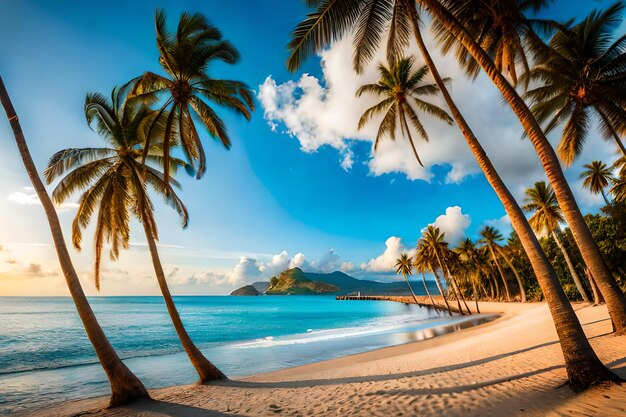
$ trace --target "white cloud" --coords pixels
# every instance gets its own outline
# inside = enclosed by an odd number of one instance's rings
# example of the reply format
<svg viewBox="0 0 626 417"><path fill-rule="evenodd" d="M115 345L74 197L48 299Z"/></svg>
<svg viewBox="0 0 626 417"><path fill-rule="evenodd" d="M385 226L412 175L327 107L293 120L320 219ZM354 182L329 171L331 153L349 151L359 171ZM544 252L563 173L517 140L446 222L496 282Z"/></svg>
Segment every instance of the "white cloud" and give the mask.
<svg viewBox="0 0 626 417"><path fill-rule="evenodd" d="M454 246L465 236L465 230L471 225L471 219L469 215L462 213L461 207L457 206L447 207L445 214L438 216L436 220L431 225L439 228L445 235L445 240Z"/></svg>
<svg viewBox="0 0 626 417"><path fill-rule="evenodd" d="M512 225L510 219L508 215L503 216L495 219L485 220L485 225L493 227L500 231L504 236L508 236L512 231Z"/></svg>
<svg viewBox="0 0 626 417"><path fill-rule="evenodd" d="M40 201L36 193L34 193L32 187L22 187L23 191L17 191L12 193L7 196L7 200L8 200L21 205L41 205ZM55 206L59 209L69 209L78 208L79 205L76 203L68 202Z"/></svg>
<svg viewBox="0 0 626 417"><path fill-rule="evenodd" d="M330 48L320 53L323 75L321 79L305 74L299 79L279 83L270 75L260 87L259 98L265 110L265 118L274 131L287 134L298 140L303 151L314 152L322 146L331 146L341 154L341 167L348 170L361 155L351 155L350 144L354 140L373 142L379 120L374 120L361 131L357 130L358 121L363 111L378 101L368 94L356 100L354 94L358 87L378 80L376 66L382 59L383 50L379 51L362 75L356 75L352 69L352 38L349 36L332 44ZM427 34L427 42L442 75L451 78L450 92L506 183L519 201L523 198L524 189L545 176L538 158L529 140L521 140L522 130L520 124L489 79L482 74L474 81L468 80L452 56L442 57ZM446 175L445 182L458 183L480 171L458 129L424 115L423 121L431 142L425 143L415 135L416 145L424 163L424 169L417 164L406 141L399 134L396 141L382 140L376 154L368 156L367 165L374 176L393 172L402 173L411 179L433 180L432 168L437 165L446 165L451 169ZM594 207L601 203L598 199L591 198L576 183L581 165L594 159L609 161L615 158L615 146L605 142L594 132L590 137L580 158L566 173L576 195L584 207ZM420 56L415 46L410 46L409 54ZM559 135L557 131L551 137L551 142L556 145ZM442 102L435 98L434 102L443 106Z"/></svg>
<svg viewBox="0 0 626 417"><path fill-rule="evenodd" d="M383 253L377 257L371 259L367 262L361 264L360 266L362 270L374 272L386 272L393 271L396 261L402 253L407 252L411 253L415 250L408 250L403 244L401 238L395 236L391 236L386 240L385 245L386 247Z"/></svg>

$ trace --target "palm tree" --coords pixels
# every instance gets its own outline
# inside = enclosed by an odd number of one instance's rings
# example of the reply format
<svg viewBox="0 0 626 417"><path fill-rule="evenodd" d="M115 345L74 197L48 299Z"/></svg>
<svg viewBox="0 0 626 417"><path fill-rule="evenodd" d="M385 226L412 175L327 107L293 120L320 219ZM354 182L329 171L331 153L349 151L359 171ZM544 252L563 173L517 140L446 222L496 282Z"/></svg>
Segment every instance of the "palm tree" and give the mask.
<svg viewBox="0 0 626 417"><path fill-rule="evenodd" d="M437 270L436 262L437 260L434 252L432 246L428 240L423 236L418 242L415 257L417 263L422 265L433 273L438 290L443 299L450 317L452 313L447 297Z"/></svg>
<svg viewBox="0 0 626 417"><path fill-rule="evenodd" d="M461 36L465 44L472 47L472 55L483 54L478 62L481 67L491 64L490 70L502 89L508 88L506 92L510 100L516 99L517 113L521 119L531 117L527 122L533 129L532 141L543 146L542 150L552 157L550 161L558 166L557 158L538 125L532 122L532 115L516 92L503 78L497 78L499 73L489 58L462 28L437 0L420 0L416 2L408 0L346 1L337 0L333 1L307 0L308 6L315 6L315 10L294 29L292 40L289 45L291 52L288 62L288 69L295 71L305 59L357 27L356 33L360 34L355 40L355 57L355 61L371 59L374 51L388 26L388 57L399 56L407 43L412 29L417 44L453 116L486 178L502 202L514 228L519 235L550 307L562 346L568 353L564 355L572 388L582 389L611 375L601 364L585 337L579 322L560 285L555 273L522 211L495 169L489 158L451 97L426 47L421 34L416 4L426 7L435 17L448 19L446 29L454 29L455 38ZM566 188L564 194L574 212L570 217L579 215L577 226L583 239L590 240L591 236L576 206L570 189ZM604 266L604 279L608 282L606 266L601 261L599 253L590 248L587 255L594 256L594 270L600 272ZM626 325L626 320L617 320ZM564 182L562 171L560 178Z"/></svg>
<svg viewBox="0 0 626 417"><path fill-rule="evenodd" d="M198 179L202 177L206 168L205 153L194 120L194 116L200 121L212 138L222 143L225 148L230 149L231 140L224 122L206 100L233 111L249 120L254 109L253 95L247 85L239 81L214 79L207 72L213 61L222 61L228 64L236 64L239 59L239 52L231 43L223 39L221 32L200 13L181 13L176 33L171 33L167 30L165 13L157 8L155 15L156 41L159 54L159 61L167 76L162 76L149 71L128 83L132 86L130 97L148 103L162 103L158 115L168 114L163 136L165 184L169 178L170 144L174 139L174 134L178 132L180 145L189 162L196 170ZM144 148L144 163L150 148L149 141ZM150 141L152 135L147 135Z"/></svg>
<svg viewBox="0 0 626 417"><path fill-rule="evenodd" d="M417 3L426 9L431 16L441 22L442 26L463 46L497 87L520 121L537 153L573 234L574 238L584 260L594 277L605 299L617 333L626 332L626 298L611 275L582 215L564 175L555 152L532 113L524 101L498 70L490 56L486 53L454 16L437 0L418 0ZM546 289L542 288L546 299L557 303L551 311L556 324L563 337L572 332L576 332L576 338L572 337L567 345L569 350L578 352L580 361L584 358L584 364L575 367L568 367L571 385L575 389L583 389L598 381L613 378L608 370L602 366L588 343L583 340L584 336L574 312L556 280L551 280L550 289L556 291L554 296L546 294ZM535 254L527 252L531 263L536 262ZM566 363L573 354L567 354ZM525 235L522 241L526 242Z"/></svg>
<svg viewBox="0 0 626 417"><path fill-rule="evenodd" d="M355 96L360 97L365 93L370 93L382 96L383 100L365 111L359 121L358 126L360 131L375 115L384 114L374 144L374 151L378 146L379 142L386 134L395 141L396 127L398 123L403 134L407 136L418 163L423 166L412 137L409 124L417 131L423 140L428 141L429 137L420 120L415 108L422 112L435 116L451 125L453 121L446 111L435 105L418 97L425 95L436 95L440 89L434 84L422 84L424 77L428 75L428 68L424 66L412 72L414 58L403 58L391 64L389 69L380 63L378 68L380 77L376 84L367 84L360 87Z"/></svg>
<svg viewBox="0 0 626 417"><path fill-rule="evenodd" d="M459 256L469 276L469 281L471 282L477 313L480 313L478 302L479 296L479 292L478 285L480 285L480 278L482 270L482 264L485 260L481 258L480 252L474 243L469 237L460 242L459 246L455 250Z"/></svg>
<svg viewBox="0 0 626 417"><path fill-rule="evenodd" d="M181 218L183 227L188 225L187 209L170 184L179 185L173 178L166 184L163 172L142 163L142 155L146 155L147 161L158 164L164 164L163 151L164 144L154 138L147 140L148 131L157 136L165 129L163 117L153 125L157 113L142 105L124 100L124 89L113 89L110 103L102 94L88 94L85 103L85 115L89 126L95 125L97 131L110 146L105 148L67 149L56 153L51 159L44 175L48 183L59 177L63 177L52 193L54 201L61 204L77 190L84 190L72 229L73 245L80 250L82 243L82 229L86 228L97 211L97 219L94 239L95 247L95 282L98 289L100 285L100 261L105 240L111 243L111 258L118 259L120 247L129 248L131 216L137 218L143 225L155 272L168 312L178 336L191 362L199 374L201 383L212 380L225 378L224 374L206 359L190 338L182 322L169 290L156 245L158 237L152 202L148 194L148 186L174 208ZM184 161L170 157L170 175L174 174L179 166L185 166ZM151 149L146 152L141 147L151 141ZM171 141L168 146L176 144Z"/></svg>
<svg viewBox="0 0 626 417"><path fill-rule="evenodd" d="M576 286L584 301L589 302L588 296L576 271L569 255L560 237L560 223L564 222L564 218L553 191L549 185L542 181L535 183L533 187L526 190L525 204L522 208L528 212L534 213L529 220L530 224L537 233L552 235L566 261L568 268Z"/></svg>
<svg viewBox="0 0 626 417"><path fill-rule="evenodd" d="M429 290L426 281L425 274L428 268L428 261L424 258L423 253L416 253L413 259L413 266L417 272L421 273L423 285L426 293L430 299L431 305L435 306L435 303Z"/></svg>
<svg viewBox="0 0 626 417"><path fill-rule="evenodd" d="M626 176L621 175L618 177L612 179L612 185L609 191L610 194L614 197L615 201L622 202L626 202Z"/></svg>
<svg viewBox="0 0 626 417"><path fill-rule="evenodd" d="M580 174L580 178L585 180L583 182L583 187L589 190L593 195L601 194L607 206L611 205L604 190L614 178L613 179L612 171L607 165L600 161L593 161L582 166L587 169Z"/></svg>
<svg viewBox="0 0 626 417"><path fill-rule="evenodd" d="M593 11L580 23L571 28L561 26L549 42L550 51L541 55L541 60L532 69L529 74L529 80L538 82L538 86L525 94L532 104L531 109L537 120L545 126L544 131L548 133L563 124L562 136L557 151L562 160L568 165L580 154L594 119L598 121L598 125L605 139L614 141L622 155L626 157L626 149L620 136L626 126L626 99L623 92L626 69L623 64L626 55L623 36L611 43L612 33L622 22L621 13L624 8L623 3L617 2L603 12Z"/></svg>
<svg viewBox="0 0 626 417"><path fill-rule="evenodd" d="M530 69L529 61L526 51L528 45L539 46L541 41L535 33L537 29L545 31L557 25L556 23L545 19L529 18L527 14L534 14L555 1L553 0L442 0L446 7L489 55L493 57L497 70L509 76L513 85L518 83L517 67L521 65L525 75ZM471 78L476 78L480 71L480 67L471 56L442 25L439 21L433 21L433 31L444 53L454 49L458 60Z"/></svg>
<svg viewBox="0 0 626 417"><path fill-rule="evenodd" d="M506 278L501 268L498 255L502 257L513 272L516 278L520 291L521 301L526 303L526 295L523 283L517 271L499 243L504 240L503 236L494 227L486 226L480 231L481 238L479 241L490 253L493 261L498 270L500 276L504 285L507 301L510 301L510 292Z"/></svg>
<svg viewBox="0 0 626 417"><path fill-rule="evenodd" d="M111 389L110 407L120 406L140 399L149 397L148 393L141 381L132 373L120 359L101 328L86 297L66 246L61 226L53 204L38 173L31 156L17 115L1 77L0 78L0 99L10 123L20 155L33 187L44 209L51 231L52 237L59 261L62 270L71 296L84 328L109 381Z"/></svg>
<svg viewBox="0 0 626 417"><path fill-rule="evenodd" d="M416 305L419 305L418 301L410 283L407 277L408 276L412 275L413 263L412 258L406 253L402 253L400 257L396 262L396 273L402 275L406 282L409 289L414 300Z"/></svg>

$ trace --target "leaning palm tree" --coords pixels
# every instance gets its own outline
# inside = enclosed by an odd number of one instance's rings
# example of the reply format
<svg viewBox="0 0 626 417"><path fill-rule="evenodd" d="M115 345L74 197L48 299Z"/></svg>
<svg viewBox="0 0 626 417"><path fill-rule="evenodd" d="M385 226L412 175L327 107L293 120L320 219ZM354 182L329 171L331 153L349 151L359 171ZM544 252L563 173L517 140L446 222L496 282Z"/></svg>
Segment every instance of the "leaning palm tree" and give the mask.
<svg viewBox="0 0 626 417"><path fill-rule="evenodd" d="M601 194L607 206L611 205L604 190L609 186L610 182L614 179L613 176L612 171L607 165L600 161L592 161L592 162L583 166L586 170L580 174L580 178L585 180L583 182L583 187L589 190L593 195Z"/></svg>
<svg viewBox="0 0 626 417"><path fill-rule="evenodd" d="M416 271L420 273L422 277L422 281L424 288L425 292L430 299L431 305L435 306L435 303L429 290L426 281L425 274L428 269L428 264L427 260L424 256L423 257L424 253L416 252L413 258L413 266Z"/></svg>
<svg viewBox="0 0 626 417"><path fill-rule="evenodd" d="M441 282L441 278L437 272L438 269L436 256L431 245L423 236L418 242L416 250L415 259L418 264L422 264L424 268L430 270L433 274L435 278L435 282L439 292L443 299L450 317L452 315L452 311L447 298L446 293Z"/></svg>
<svg viewBox="0 0 626 417"><path fill-rule="evenodd" d="M495 169L492 163L450 95L422 39L416 4L424 7L436 17L446 19L446 30L454 30L455 37L463 38L464 47L471 46L471 56L482 54L477 62L482 67L490 65L491 76L519 107L515 112L521 119L528 118L526 127L533 130L532 140L534 144L541 145L541 151L547 154L552 164L558 164L557 158L538 125L532 122L532 115L515 91L498 72L489 58L438 1L417 0L340 1L307 0L307 4L316 8L295 29L289 46L291 53L288 62L289 69L295 71L305 59L356 28L355 47L355 69L360 72L359 63L371 59L384 34L388 35L387 50L389 58L400 56L407 44L412 30L416 42L456 122L485 176L502 202L514 228L519 235L550 307L561 343L571 385L575 389L582 389L600 380L606 379L607 371L599 361L585 337L581 326L559 283L556 275L521 209ZM604 272L605 283L610 278L597 250L589 249L585 253L595 261L594 270L599 273ZM578 216L576 227L583 239L592 239L579 211L568 217ZM561 199L565 198L574 211L578 211L569 188L565 188ZM621 319L613 312L614 320L624 324L622 329L626 329L626 315ZM559 179L565 181L561 171Z"/></svg>
<svg viewBox="0 0 626 417"><path fill-rule="evenodd" d="M159 116L166 114L167 119L162 138L164 145L164 171L166 185L169 177L170 144L174 139L174 133L178 134L181 147L189 162L196 170L197 178L201 178L206 168L205 153L193 118L197 118L212 138L222 143L225 148L230 148L231 142L227 128L223 121L207 101L234 111L249 120L254 109L253 95L247 85L239 81L216 79L209 76L208 69L214 61L221 61L231 65L239 61L239 52L231 43L223 39L221 32L200 13L181 13L176 33L169 32L166 26L166 14L157 8L155 15L156 42L159 53L159 62L167 75L163 76L152 72L147 72L130 82L132 86L130 97L148 103L160 103ZM143 157L144 163L151 145L148 141Z"/></svg>
<svg viewBox="0 0 626 417"><path fill-rule="evenodd" d="M458 254L469 277L469 281L471 282L477 313L480 313L478 302L479 297L479 289L483 258L481 260L480 252L474 243L469 237L460 242L459 246L454 250Z"/></svg>
<svg viewBox="0 0 626 417"><path fill-rule="evenodd" d="M436 84L424 84L423 80L428 74L428 67L424 66L413 72L414 58L401 58L400 60L391 64L389 68L381 64L378 66L379 78L378 83L362 85L356 92L356 96L360 97L365 93L375 94L384 99L365 111L359 121L358 126L360 131L372 118L380 114L384 115L374 142L374 150L376 150L381 139L387 135L394 141L398 123L401 131L408 139L418 163L423 166L411 134L411 127L413 127L424 141L428 141L429 137L419 117L418 112L426 113L446 122L451 125L453 121L446 111L435 105L421 99L420 96L437 94L439 90Z"/></svg>
<svg viewBox="0 0 626 417"><path fill-rule="evenodd" d="M511 301L510 293L507 281L500 264L499 257L502 257L513 272L517 280L520 291L521 301L526 303L526 296L524 287L520 277L516 269L513 265L500 244L504 239L500 232L493 227L489 226L485 226L480 232L481 239L478 242L482 244L489 252L503 282L507 299L507 301Z"/></svg>
<svg viewBox="0 0 626 417"><path fill-rule="evenodd" d="M412 275L413 265L413 261L411 257L406 253L402 253L399 259L396 260L396 273L401 274L405 280L416 305L419 305L418 301L410 283L408 279L408 276Z"/></svg>
<svg viewBox="0 0 626 417"><path fill-rule="evenodd" d="M435 19L440 22L443 28L463 46L499 90L519 120L537 153L570 228L583 258L607 302L608 310L618 334L626 332L626 298L609 271L582 215L565 177L556 154L533 114L515 89L498 69L493 60L481 47L467 30L446 7L449 3L443 4L438 0L417 0L417 4L421 6ZM565 353L566 364L572 363L576 354L579 362L576 367L568 366L568 372L572 389L584 389L602 380L612 380L615 376L602 365L586 340L575 314L552 272L549 281L544 280L545 276L536 276L550 288L541 288L547 300L554 303L551 310L559 334L561 334L563 350L576 353ZM542 266L537 263L536 253L527 252L535 270L541 271ZM526 248L527 238L517 230ZM517 219L511 218L514 226ZM565 337L570 340L563 344ZM546 291L555 292L548 295Z"/></svg>
<svg viewBox="0 0 626 417"><path fill-rule="evenodd" d="M626 69L623 64L626 54L623 36L612 43L612 33L622 22L623 3L619 2L614 4L604 12L594 11L580 23L570 28L563 26L555 33L549 43L550 52L542 54L541 58L529 73L529 81L535 81L539 84L524 95L532 104L531 109L537 120L545 125L544 132L548 133L563 124L562 135L557 151L562 160L568 165L581 153L585 141L592 126L592 121L596 119L605 139L614 141L622 155L626 157L626 149L620 136L626 126L626 99L623 92Z"/></svg>
<svg viewBox="0 0 626 417"><path fill-rule="evenodd" d="M164 172L142 162L142 155L146 155L146 162L163 166L163 143L155 138L149 141L147 134L160 135L165 127L164 118L154 123L157 113L138 103L125 101L123 89L114 89L110 101L100 94L88 94L85 103L85 115L89 126L95 126L96 130L110 146L102 148L68 149L58 152L52 157L44 174L48 184L62 176L52 195L55 202L62 203L76 191L84 191L72 228L72 239L75 247L80 250L82 246L82 230L89 225L93 217L97 217L94 239L95 249L95 282L98 289L100 285L100 265L105 241L111 242L111 258L118 259L120 248L128 248L130 239L130 221L133 216L142 223L156 276L170 317L183 347L199 375L201 383L226 377L197 348L186 331L171 295L156 246L158 235L152 202L148 193L149 187L177 211L185 228L188 223L188 211L170 184L179 185L172 177L166 184ZM169 167L170 175L174 174L177 168L186 164L181 160L171 157ZM141 148L150 141L150 149L146 152ZM176 144L171 141L168 146Z"/></svg>
<svg viewBox="0 0 626 417"><path fill-rule="evenodd" d="M560 237L560 225L564 220L561 210L557 202L553 191L549 185L542 181L535 183L533 187L526 190L525 204L522 208L528 212L535 213L530 217L529 221L533 228L537 233L550 235L553 237L564 257L569 270L578 291L581 295L584 301L589 302L589 298L575 269L571 259Z"/></svg>
<svg viewBox="0 0 626 417"><path fill-rule="evenodd" d="M85 295L79 279L70 257L63 235L61 226L53 204L38 173L31 156L17 115L1 77L0 78L0 99L10 123L20 155L34 189L44 209L51 231L52 237L59 261L62 270L71 296L88 337L94 348L97 357L109 381L111 389L110 407L123 405L149 396L147 391L141 382L126 366L120 359L101 328Z"/></svg>

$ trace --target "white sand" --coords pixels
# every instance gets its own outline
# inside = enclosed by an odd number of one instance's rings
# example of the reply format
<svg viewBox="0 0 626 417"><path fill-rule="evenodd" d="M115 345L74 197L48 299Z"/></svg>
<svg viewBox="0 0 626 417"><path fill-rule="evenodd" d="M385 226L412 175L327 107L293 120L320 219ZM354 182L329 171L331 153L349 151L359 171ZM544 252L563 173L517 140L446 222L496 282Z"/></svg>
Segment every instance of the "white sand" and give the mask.
<svg viewBox="0 0 626 417"><path fill-rule="evenodd" d="M566 377L561 351L546 303L480 303L481 312L502 313L502 318L490 323L433 339L265 374L241 380L203 386L181 386L151 390L152 400L113 410L98 410L106 405L106 397L68 403L58 408L37 412L31 415L57 417L66 417L90 410L87 415L105 417L186 417L275 415L294 416L518 416L626 416L626 384L595 387L577 396L565 385ZM626 378L626 337L609 336L611 328L606 308L577 304L576 309L586 332L601 360Z"/></svg>

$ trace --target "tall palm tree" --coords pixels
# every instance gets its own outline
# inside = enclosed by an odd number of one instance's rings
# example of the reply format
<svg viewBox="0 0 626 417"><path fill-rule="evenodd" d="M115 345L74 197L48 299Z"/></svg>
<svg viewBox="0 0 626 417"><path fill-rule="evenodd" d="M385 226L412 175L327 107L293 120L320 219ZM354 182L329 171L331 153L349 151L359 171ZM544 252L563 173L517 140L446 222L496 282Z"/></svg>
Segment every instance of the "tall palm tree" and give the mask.
<svg viewBox="0 0 626 417"><path fill-rule="evenodd" d="M493 227L489 226L485 226L480 232L481 238L479 242L488 250L497 269L504 285L507 301L510 301L510 293L507 281L500 265L499 257L503 258L515 276L520 290L521 301L526 303L526 295L523 283L516 269L513 265L500 244L504 239L500 232Z"/></svg>
<svg viewBox="0 0 626 417"><path fill-rule="evenodd" d="M445 245L441 245L439 253L444 265L448 281L450 281L454 292L458 300L462 302L466 309L468 314L472 314L464 297L457 275L458 269L460 271L458 255L450 249L448 243L445 241ZM441 234L445 237L445 233Z"/></svg>
<svg viewBox="0 0 626 417"><path fill-rule="evenodd" d="M626 297L622 292L608 269L583 217L564 175L555 152L529 108L514 88L498 70L492 59L480 46L449 10L437 0L416 0L433 18L441 22L442 26L461 44L476 61L502 94L504 98L520 121L538 155L571 230L583 258L607 302L608 309L617 333L626 332ZM584 341L584 334L574 313L557 281L550 279L549 285L554 294L546 295L546 289L542 288L547 300L555 303L551 312L562 337L575 333L576 337L571 337L566 346L573 353L566 354L566 364L575 359L583 363L575 367L567 367L571 385L574 389L583 389L598 381L613 378L612 373L602 366L588 343ZM535 253L528 253L531 263L536 263ZM544 265L537 265L537 271Z"/></svg>
<svg viewBox="0 0 626 417"><path fill-rule="evenodd" d="M425 274L428 269L428 263L426 259L423 255L423 253L416 253L413 259L413 266L417 272L421 274L422 278L422 282L426 293L430 300L431 305L435 306L435 303L429 290L426 281Z"/></svg>
<svg viewBox="0 0 626 417"><path fill-rule="evenodd" d="M530 224L537 233L552 235L566 261L568 268L576 286L584 301L589 302L589 298L575 269L571 259L560 237L560 223L564 222L563 216L553 191L543 180L535 183L533 187L526 190L525 204L522 208L528 212L534 213L529 220Z"/></svg>
<svg viewBox="0 0 626 417"><path fill-rule="evenodd" d="M417 263L422 265L433 273L438 290L443 299L450 317L453 315L444 289L439 275L437 272L438 267L437 264L437 260L431 244L424 236L418 241L415 258Z"/></svg>
<svg viewBox="0 0 626 417"><path fill-rule="evenodd" d="M544 132L548 133L563 124L562 135L557 151L562 160L568 165L580 154L592 124L596 119L605 139L614 141L622 155L626 157L626 149L620 137L626 127L626 99L623 92L625 85L626 71L623 62L626 57L625 38L621 37L612 43L612 33L622 22L621 12L625 9L623 3L617 2L603 12L593 11L580 23L570 28L561 26L549 42L550 51L541 55L541 60L531 69L528 79L538 83L537 87L527 92L525 97L529 99L532 105L531 109L537 120L545 125Z"/></svg>
<svg viewBox="0 0 626 417"><path fill-rule="evenodd" d="M555 26L555 22L534 17L527 17L529 13L533 15L550 4L555 0L444 0L442 2L488 54L493 57L497 70L509 76L513 85L518 83L518 65L527 73L530 69L529 61L526 50L528 45L538 46L541 42L534 30L540 30L545 31ZM454 49L457 59L472 78L476 78L480 71L480 67L472 57L438 21L433 21L433 31L444 53Z"/></svg>
<svg viewBox="0 0 626 417"><path fill-rule="evenodd" d="M120 406L149 396L147 391L141 382L120 359L101 328L86 297L66 246L61 226L53 204L39 175L31 156L17 115L1 77L0 78L0 100L10 123L20 155L33 187L42 205L50 227L52 237L59 261L62 270L71 296L84 328L109 381L111 389L110 407Z"/></svg>
<svg viewBox="0 0 626 417"><path fill-rule="evenodd" d="M355 96L360 97L365 93L370 93L382 96L383 100L366 110L360 119L358 125L360 131L373 117L380 114L384 115L374 142L374 151L378 147L380 140L386 135L395 141L396 129L398 122L401 131L408 139L418 163L423 166L412 137L410 126L414 128L423 140L428 141L429 137L422 123L416 110L435 116L451 125L453 121L446 111L435 105L421 99L420 96L437 94L439 90L436 84L423 84L424 77L428 75L428 67L424 66L413 72L414 58L403 58L391 64L389 68L381 64L378 68L380 78L376 84L367 84L360 87Z"/></svg>
<svg viewBox="0 0 626 417"><path fill-rule="evenodd" d="M482 270L482 263L485 259L481 259L480 252L474 243L469 237L460 242L459 246L455 250L459 256L469 276L469 280L471 283L476 307L477 313L480 313L478 302L479 296L479 292L480 278Z"/></svg>
<svg viewBox="0 0 626 417"><path fill-rule="evenodd" d="M402 253L399 259L396 260L396 273L402 275L406 282L409 289L414 300L416 305L419 305L418 301L410 283L408 279L408 276L412 275L413 265L413 261L411 257L406 253Z"/></svg>
<svg viewBox="0 0 626 417"><path fill-rule="evenodd" d="M110 146L105 148L68 149L58 152L52 157L44 175L48 183L62 176L52 195L55 202L62 203L76 191L84 191L73 225L72 234L74 246L80 250L82 243L82 230L88 226L93 216L97 217L94 240L95 246L95 280L97 289L100 284L100 262L105 240L111 243L111 258L118 259L120 247L129 248L131 216L137 218L143 225L155 272L168 312L178 336L191 362L199 374L201 383L212 380L225 378L224 374L206 359L190 338L182 322L170 292L159 256L156 244L158 237L152 202L148 193L148 186L175 209L181 218L183 227L188 225L187 209L170 184L179 185L173 178L166 184L164 173L151 166L142 164L142 155L146 155L148 163L163 165L163 143L157 139L147 140L147 134L159 135L165 127L163 117L153 125L156 113L145 106L124 100L124 89L113 89L110 102L102 94L88 94L85 103L85 116L90 127L95 125L95 129ZM174 174L179 166L185 166L184 161L170 157L170 175ZM151 147L146 153L141 148L149 141ZM176 144L171 141L168 146Z"/></svg>
<svg viewBox="0 0 626 417"><path fill-rule="evenodd" d="M490 70L501 87L517 105L516 115L531 118L526 123L533 128L532 142L542 145L542 151L547 152L553 164L559 164L556 156L537 124L532 124L532 115L521 99L503 77L497 78L499 73L489 58L462 28L437 0L419 0L415 2L408 0L347 1L341 0L330 1L308 0L307 4L316 8L293 32L292 40L289 45L291 51L287 67L294 72L305 59L356 27L355 50L355 61L371 59L373 50L378 46L384 33L388 34L388 57L399 56L408 42L411 30L419 48L457 124L484 174L503 204L514 228L519 235L550 307L563 350L568 352L564 356L572 388L582 389L611 375L601 364L585 337L579 322L560 285L555 273L521 209L502 180L479 142L450 95L430 55L422 37L416 5L424 6L435 17L447 19L447 30L453 29L456 37L463 35L464 46L472 46L472 56L482 53L481 60L476 60L480 66L491 65ZM578 234L588 241L591 237L568 187L564 194L573 212L569 217L578 215L576 227L582 231ZM599 273L604 270L604 282L608 282L606 266L601 262L598 251L591 248L586 255L594 257L594 269ZM621 321L614 311L614 321L623 322L626 329L626 314Z"/></svg>
<svg viewBox="0 0 626 417"><path fill-rule="evenodd" d="M250 120L254 105L253 94L246 84L239 81L216 79L211 77L208 71L213 62L220 61L230 64L236 64L240 57L236 48L229 42L223 39L221 32L200 13L181 13L176 33L169 32L166 25L166 14L157 8L155 14L156 42L159 53L159 61L166 75L162 76L149 71L128 83L133 86L129 97L149 103L160 103L159 115L167 114L167 120L163 134L165 184L169 178L170 145L177 131L182 149L188 160L196 170L198 179L202 177L206 168L205 153L193 117L198 119L212 138L222 143L225 148L230 149L231 141L227 128L223 121L207 101L232 110ZM143 155L144 163L150 146L148 142Z"/></svg>
<svg viewBox="0 0 626 417"><path fill-rule="evenodd" d="M607 206L611 205L604 190L608 187L613 178L612 170L607 165L600 161L592 161L592 162L583 166L586 170L580 174L580 178L585 180L583 182L583 187L589 190L593 195L601 194Z"/></svg>

